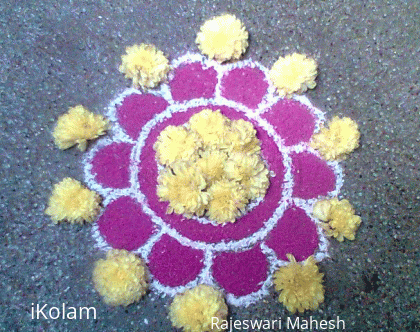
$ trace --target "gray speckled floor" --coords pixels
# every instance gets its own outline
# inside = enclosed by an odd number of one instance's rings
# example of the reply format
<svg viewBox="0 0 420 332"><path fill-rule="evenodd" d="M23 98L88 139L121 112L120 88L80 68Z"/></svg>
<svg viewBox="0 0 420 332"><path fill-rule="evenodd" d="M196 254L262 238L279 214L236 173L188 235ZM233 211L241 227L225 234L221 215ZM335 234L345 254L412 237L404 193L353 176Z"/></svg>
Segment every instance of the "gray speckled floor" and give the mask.
<svg viewBox="0 0 420 332"><path fill-rule="evenodd" d="M230 12L241 18L250 33L250 46L246 56L269 66L280 56L295 50L315 56L319 63L318 87L306 95L330 117L336 114L350 116L360 124L361 146L344 164L346 176L342 194L352 202L364 221L354 242L332 243L330 259L322 262L321 268L325 275L326 300L319 310L300 316L329 319L338 316L346 321L346 331L414 331L420 329L419 237L420 179L419 155L420 125L419 97L420 91L420 3L413 1L261 1L111 1L48 1L16 1L0 3L0 108L1 197L0 330L9 331L172 331L166 315L168 299L147 297L137 305L126 308L111 308L104 305L92 289L90 278L92 262L102 255L94 249L89 226L53 225L43 212L53 183L67 176L82 180L81 153L75 149L60 151L53 145L51 133L57 117L72 106L80 103L100 114L112 98L130 84L117 70L125 46L142 42L154 43L172 59L188 51L196 51L195 35L203 21L218 13ZM97 320L31 320L31 303L46 303L54 307L64 302L77 306L96 306ZM273 319L290 316L277 301L273 291L272 296L247 309L230 308L232 317L238 319Z"/></svg>

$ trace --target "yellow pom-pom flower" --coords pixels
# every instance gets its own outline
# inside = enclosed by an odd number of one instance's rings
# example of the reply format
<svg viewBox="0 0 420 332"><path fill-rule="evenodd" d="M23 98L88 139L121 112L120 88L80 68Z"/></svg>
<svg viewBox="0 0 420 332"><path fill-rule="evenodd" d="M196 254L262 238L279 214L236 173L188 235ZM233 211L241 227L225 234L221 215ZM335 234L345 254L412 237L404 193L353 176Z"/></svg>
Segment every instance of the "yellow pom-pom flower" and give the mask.
<svg viewBox="0 0 420 332"><path fill-rule="evenodd" d="M197 35L196 42L202 53L221 62L233 59L239 59L246 49L248 45L248 34L242 22L233 15L225 14L213 18L205 22L201 27L200 31Z"/></svg>
<svg viewBox="0 0 420 332"><path fill-rule="evenodd" d="M209 109L205 109L200 112L192 116L188 122L190 129L198 134L206 145L216 145L224 140L225 135L228 131L229 121L225 116L221 114L219 110L213 112L213 111Z"/></svg>
<svg viewBox="0 0 420 332"><path fill-rule="evenodd" d="M86 188L77 180L70 178L64 178L62 181L54 185L53 192L49 199L48 206L44 213L50 216L54 223L57 223L65 220L71 223L75 223L92 222L98 214L100 209L100 198L97 193Z"/></svg>
<svg viewBox="0 0 420 332"><path fill-rule="evenodd" d="M186 291L185 293L177 294L174 299L169 308L169 316L172 323L176 328L183 328L183 331L188 332L211 332L224 331L213 324L214 321L219 322L219 327L221 321L227 320L228 309L221 292L210 286L202 284Z"/></svg>
<svg viewBox="0 0 420 332"><path fill-rule="evenodd" d="M316 149L327 160L332 160L345 159L345 157L359 146L360 133L359 132L357 123L348 117L340 118L336 115L329 124L328 128L321 128L320 132L312 136L310 144L312 148Z"/></svg>
<svg viewBox="0 0 420 332"><path fill-rule="evenodd" d="M355 211L349 201L345 199L340 201L336 198L328 200L322 200L315 203L313 210L313 215L317 218L327 223L320 224L325 230L327 235L335 237L338 241L342 242L346 238L354 241L356 232L361 223L361 219L360 216L355 215Z"/></svg>
<svg viewBox="0 0 420 332"><path fill-rule="evenodd" d="M100 259L95 264L93 272L93 277L94 287L103 298L108 305L117 306L119 305L126 306L139 301L142 296L146 293L148 287L147 272L144 262L136 255L125 250L120 250L114 249L107 252L106 259Z"/></svg>
<svg viewBox="0 0 420 332"><path fill-rule="evenodd" d="M197 160L197 164L198 168L201 172L205 178L208 186L221 179L225 174L224 168L226 161L228 157L227 153L219 150L215 150L207 149L200 154L200 158Z"/></svg>
<svg viewBox="0 0 420 332"><path fill-rule="evenodd" d="M94 139L104 134L108 128L108 121L103 116L95 114L87 110L81 105L77 105L77 106L70 108L68 112L62 115L58 119L57 124L54 130L53 135L55 143L59 148L65 150L77 144L80 151L85 151L87 146L87 141Z"/></svg>
<svg viewBox="0 0 420 332"><path fill-rule="evenodd" d="M240 152L248 154L258 153L261 150L260 143L256 136L256 131L251 123L242 119L231 121L231 127L229 132L225 139L225 143L223 144L229 151L236 152Z"/></svg>
<svg viewBox="0 0 420 332"><path fill-rule="evenodd" d="M307 57L302 54L294 53L294 54L279 58L274 64L269 73L270 78L277 90L280 96L285 97L283 96L289 97L294 93L304 93L308 88L311 89L316 86L315 79L317 75L317 65L315 60Z"/></svg>
<svg viewBox="0 0 420 332"><path fill-rule="evenodd" d="M275 272L273 278L276 291L280 291L279 300L292 314L299 310L300 314L306 310L314 310L318 308L320 303L324 302L324 289L322 282L323 274L319 272L318 267L313 256L308 257L303 263L297 263L293 255L287 253L287 256L290 262L288 265L281 267Z"/></svg>
<svg viewBox="0 0 420 332"><path fill-rule="evenodd" d="M240 182L245 189L247 197L251 199L255 199L264 195L269 185L268 170L258 155L254 154L251 155L242 153L233 153L230 158L226 163L225 170L227 178Z"/></svg>
<svg viewBox="0 0 420 332"><path fill-rule="evenodd" d="M161 132L154 145L154 148L159 162L163 165L171 164L176 161L195 159L194 157L197 153L200 146L201 148L201 142L195 133L189 131L182 127L170 125Z"/></svg>
<svg viewBox="0 0 420 332"><path fill-rule="evenodd" d="M126 48L126 54L122 56L122 63L119 68L119 71L125 74L126 78L129 78L133 80L133 85L137 87L141 86L143 89L152 88L156 86L165 79L170 68L168 59L164 56L163 52L157 49L154 45L141 43L140 45L134 45Z"/></svg>
<svg viewBox="0 0 420 332"><path fill-rule="evenodd" d="M161 201L169 201L169 204L167 213L185 214L188 216L195 214L199 216L203 215L206 206L208 202L208 193L203 191L207 186L203 175L194 167L184 162L180 162L172 165L172 169L166 169L161 172L158 177L157 195L158 195Z"/></svg>
<svg viewBox="0 0 420 332"><path fill-rule="evenodd" d="M235 222L236 218L243 214L245 207L248 202L246 194L242 186L238 183L234 181L225 180L221 180L214 183L209 189L209 193L210 197L207 214L211 220L215 220L219 223Z"/></svg>

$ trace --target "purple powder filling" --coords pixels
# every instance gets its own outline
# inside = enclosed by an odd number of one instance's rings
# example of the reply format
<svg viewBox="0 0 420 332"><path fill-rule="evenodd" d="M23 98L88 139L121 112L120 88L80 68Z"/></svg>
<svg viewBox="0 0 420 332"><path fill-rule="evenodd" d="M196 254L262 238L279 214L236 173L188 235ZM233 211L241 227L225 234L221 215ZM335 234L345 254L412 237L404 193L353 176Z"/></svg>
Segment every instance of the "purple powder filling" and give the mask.
<svg viewBox="0 0 420 332"><path fill-rule="evenodd" d="M202 251L183 246L177 241L165 233L157 243L155 243L148 258L149 261L148 266L152 275L163 285L173 287L184 285L193 280L197 277L204 265L203 264L204 255Z"/></svg>
<svg viewBox="0 0 420 332"><path fill-rule="evenodd" d="M315 126L315 119L309 108L305 105L297 101L293 100L282 99L272 106L266 113L262 114L262 117L268 120L273 126L276 131L284 140L286 146L289 146L297 144L301 142L308 142L312 136Z"/></svg>
<svg viewBox="0 0 420 332"><path fill-rule="evenodd" d="M274 250L278 258L283 260L288 261L286 254L293 254L297 261L302 261L311 255L313 255L318 246L319 242L316 225L306 214L304 210L293 206L286 211L274 229L270 233L265 242L267 246Z"/></svg>
<svg viewBox="0 0 420 332"><path fill-rule="evenodd" d="M255 67L245 67L243 68L237 68L232 70L223 76L221 83L222 84L221 91L223 97L240 103L254 110L262 100L264 96L267 92L268 84L262 71Z"/></svg>
<svg viewBox="0 0 420 332"><path fill-rule="evenodd" d="M268 164L270 170L274 171L277 176L270 178L270 187L269 187L263 201L251 211L232 224L221 225L215 226L211 224L202 224L195 220L189 219L174 213L166 215L166 212L169 202L160 202L156 193L158 172L153 145L161 131L168 125L181 125L188 121L192 115L205 108L220 109L222 113L232 119L237 119L241 118L248 120L243 114L225 106L218 106L209 105L190 109L186 112L178 113L173 114L172 118L160 123L151 131L141 152L138 178L140 184L140 188L147 198L147 202L152 210L167 223L182 235L196 241L201 241L209 243L216 243L223 241L239 240L252 234L260 229L271 216L277 207L282 196L283 183L284 179L284 167L282 161L282 157L277 147L274 142L265 131L258 127L256 123L252 123L257 129L257 137L261 140L262 154Z"/></svg>
<svg viewBox="0 0 420 332"><path fill-rule="evenodd" d="M183 101L198 98L212 98L214 95L217 82L217 73L214 68L204 69L199 62L197 62L182 65L175 70L173 79L169 83L171 90L172 96L175 101Z"/></svg>
<svg viewBox="0 0 420 332"><path fill-rule="evenodd" d="M214 258L213 267L213 275L218 284L228 292L236 296L243 296L258 291L267 277L268 269L268 264L266 256L262 252L259 246L255 246L254 248L243 252L223 252Z"/></svg>
<svg viewBox="0 0 420 332"><path fill-rule="evenodd" d="M336 179L333 169L329 166L325 160L319 158L315 155L307 152L292 154L292 163L293 161L292 173L295 184L293 190L293 196L304 199L309 199L327 195L331 191L335 189Z"/></svg>
<svg viewBox="0 0 420 332"><path fill-rule="evenodd" d="M119 123L129 136L136 140L143 126L157 114L165 110L168 105L167 101L161 97L150 94L132 94L124 98L122 104L117 109L117 115Z"/></svg>
<svg viewBox="0 0 420 332"><path fill-rule="evenodd" d="M95 180L104 187L115 188L125 188L129 186L129 168L132 145L127 143L112 143L98 151L95 155L92 161L92 172L95 176Z"/></svg>
<svg viewBox="0 0 420 332"><path fill-rule="evenodd" d="M99 230L109 245L117 249L135 250L144 244L155 231L154 226L148 215L143 212L140 204L130 197L124 196L112 202L106 207L105 211L100 217L98 221Z"/></svg>

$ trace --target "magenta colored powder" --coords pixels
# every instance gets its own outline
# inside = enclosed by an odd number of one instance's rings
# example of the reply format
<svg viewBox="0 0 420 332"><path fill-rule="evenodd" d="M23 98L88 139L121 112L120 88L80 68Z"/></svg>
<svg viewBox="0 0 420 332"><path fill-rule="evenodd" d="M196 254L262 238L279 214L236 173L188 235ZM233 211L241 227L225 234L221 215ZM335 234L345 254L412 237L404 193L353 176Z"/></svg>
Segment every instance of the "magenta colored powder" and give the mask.
<svg viewBox="0 0 420 332"><path fill-rule="evenodd" d="M318 247L319 240L315 223L307 216L304 210L293 206L286 211L274 229L269 234L265 242L267 246L274 250L278 258L284 260L288 261L286 254L293 254L297 261L301 261L314 254L315 251Z"/></svg>
<svg viewBox="0 0 420 332"><path fill-rule="evenodd" d="M268 120L273 126L276 131L284 140L286 146L294 145L303 142L308 142L312 136L315 126L315 119L309 108L305 105L297 101L293 100L282 99L272 106L266 113L262 114L262 117Z"/></svg>
<svg viewBox="0 0 420 332"><path fill-rule="evenodd" d="M155 231L154 226L149 216L143 212L140 204L130 197L125 196L119 198L108 205L98 221L99 230L109 245L118 249L135 250L144 244Z"/></svg>
<svg viewBox="0 0 420 332"><path fill-rule="evenodd" d="M96 153L92 161L92 172L95 176L95 180L100 184L106 187L113 188L125 188L129 186L129 172L130 156L133 145L126 143L111 143L111 144L103 148Z"/></svg>
<svg viewBox="0 0 420 332"><path fill-rule="evenodd" d="M212 98L214 95L217 82L217 73L214 68L204 69L199 62L195 62L188 64L182 65L175 70L174 77L169 83L171 90L172 96L175 101L183 101L198 98Z"/></svg>
<svg viewBox="0 0 420 332"><path fill-rule="evenodd" d="M177 241L171 237L165 234L161 238L153 247L148 258L149 262L148 266L153 277L159 281L163 285L173 287L184 285L195 279L200 272L204 265L203 263L204 255L202 251L190 248L182 245Z"/></svg>
<svg viewBox="0 0 420 332"><path fill-rule="evenodd" d="M133 94L126 97L125 98L122 103L117 109L117 113L119 124L121 125L128 135L136 140L142 128L147 122L153 118L155 114L159 113L166 109L168 103L164 98L149 94Z"/></svg>
<svg viewBox="0 0 420 332"><path fill-rule="evenodd" d="M263 72L255 66L255 68L249 67L245 67L243 68L237 68L232 70L223 76L221 82L222 85L221 90L222 96L228 99L233 100L253 109L257 107L262 100L267 91L268 85Z"/></svg>
<svg viewBox="0 0 420 332"><path fill-rule="evenodd" d="M293 165L292 169L292 173L294 180L293 196L304 199L316 198L321 195L324 196L329 192L335 189L336 180L334 171L329 166L325 160L319 158L313 154L307 152L292 154L292 161Z"/></svg>
<svg viewBox="0 0 420 332"><path fill-rule="evenodd" d="M228 292L236 296L243 296L259 290L267 277L268 271L268 264L266 256L262 252L259 246L255 246L254 248L243 252L223 252L214 258L213 267L213 275L218 284Z"/></svg>
<svg viewBox="0 0 420 332"><path fill-rule="evenodd" d="M268 163L269 169L275 172L276 176L270 179L270 186L263 201L249 213L238 219L235 223L231 224L215 226L211 224L202 224L195 220L188 219L180 215L174 214L166 214L166 210L169 204L168 202L160 202L156 192L158 172L153 145L161 131L168 125L181 125L188 121L191 116L203 108L220 109L222 113L232 119L236 119L243 118L248 120L243 114L225 106L218 106L208 105L197 108L193 108L181 113L175 113L172 117L159 124L150 132L141 153L140 158L139 172L138 176L141 190L147 198L147 202L152 210L167 223L182 235L197 241L203 241L209 243L217 243L221 241L239 240L252 234L261 228L265 222L270 218L280 201L283 187L284 175L284 167L282 161L282 157L276 145L266 132L253 123L257 130L257 137L261 140L262 154L265 159Z"/></svg>

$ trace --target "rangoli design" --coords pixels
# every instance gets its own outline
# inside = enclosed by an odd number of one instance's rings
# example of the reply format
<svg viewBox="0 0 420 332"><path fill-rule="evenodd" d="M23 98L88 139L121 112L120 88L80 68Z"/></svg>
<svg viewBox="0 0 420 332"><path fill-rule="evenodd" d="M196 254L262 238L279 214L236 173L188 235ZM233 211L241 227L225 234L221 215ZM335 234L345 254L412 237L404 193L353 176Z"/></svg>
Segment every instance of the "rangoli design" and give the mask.
<svg viewBox="0 0 420 332"><path fill-rule="evenodd" d="M189 53L171 62L151 43L128 47L119 70L133 81L133 87L122 92L109 106L107 118L93 114L79 104L60 117L53 135L58 148L65 149L75 145L84 152L89 141L108 133L89 149L83 161L86 188L78 181L68 178L55 185L46 212L55 223L66 220L72 223L94 222L92 230L97 246L107 252L107 257L96 262L93 273L94 286L108 305L129 305L140 300L149 286L158 293L175 297L168 311L172 324L187 331L219 331L225 328L211 328L211 318L226 319L228 310L225 302L237 306L248 306L268 294L273 282L281 303L291 312L317 309L324 299L323 275L315 264L328 256L328 237L353 240L361 221L348 201L337 199L343 180L343 173L339 162L358 146L360 134L356 123L352 119L335 117L327 125L324 113L314 107L306 97L298 94L315 87L316 61L298 53L279 58L270 70L252 60L224 63L240 58L248 45L248 31L234 15L225 14L207 21L198 33L196 42L204 55Z"/></svg>
<svg viewBox="0 0 420 332"><path fill-rule="evenodd" d="M312 106L306 97L283 99L277 96L267 76L267 69L255 62L247 61L222 65L196 54L189 54L172 63L173 72L168 83L146 93L133 89L126 90L110 105L108 117L113 123L111 137L103 139L89 152L85 161L85 178L89 186L104 198L104 210L94 227L94 235L99 246L105 249L124 249L138 253L147 261L153 280L152 287L158 291L173 295L200 283L217 284L225 290L229 302L236 305L247 305L267 294L272 272L287 261L286 253L291 253L299 262L314 254L318 262L327 255L327 242L317 222L310 214L314 200L320 197L336 197L342 183L342 172L338 162L326 162L308 145L308 141L324 120L324 114ZM218 225L205 218L189 218L173 213L167 214L168 203L159 201L156 191L158 175L158 165L153 147L160 133L168 126L178 126L187 122L190 117L204 109L218 110L231 120L243 119L252 123L261 142L261 153L271 174L270 185L264 198L251 203L245 215L232 224Z"/></svg>

